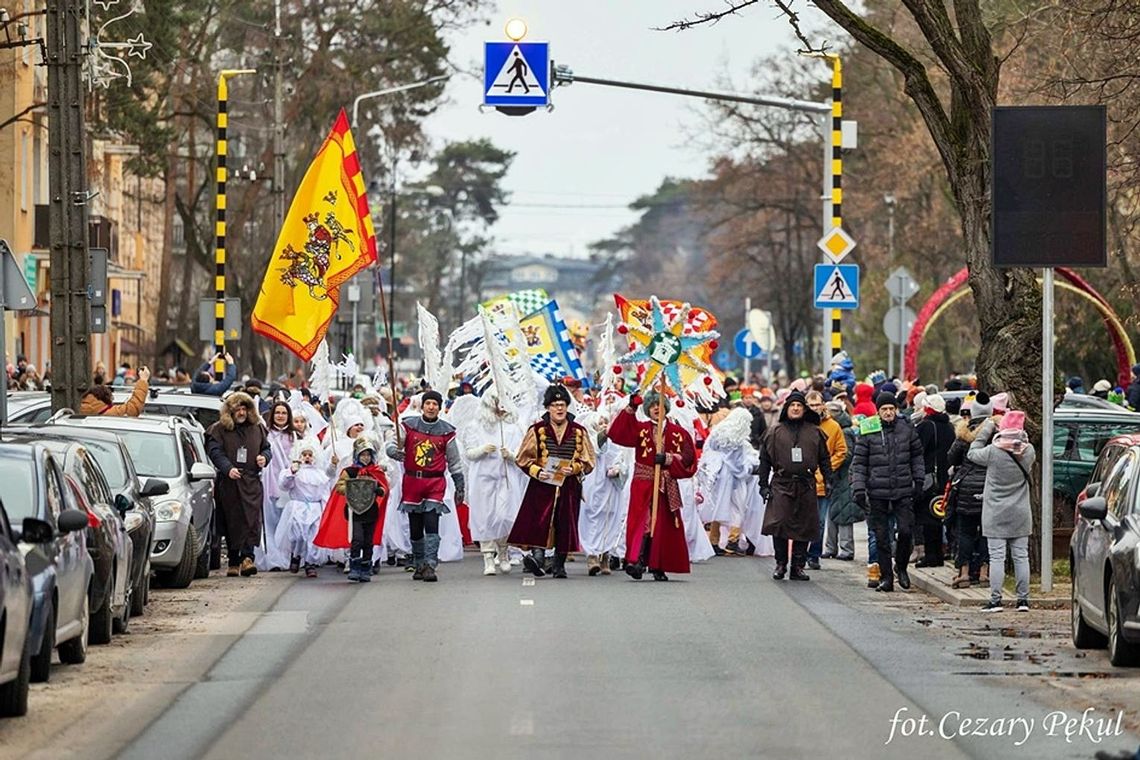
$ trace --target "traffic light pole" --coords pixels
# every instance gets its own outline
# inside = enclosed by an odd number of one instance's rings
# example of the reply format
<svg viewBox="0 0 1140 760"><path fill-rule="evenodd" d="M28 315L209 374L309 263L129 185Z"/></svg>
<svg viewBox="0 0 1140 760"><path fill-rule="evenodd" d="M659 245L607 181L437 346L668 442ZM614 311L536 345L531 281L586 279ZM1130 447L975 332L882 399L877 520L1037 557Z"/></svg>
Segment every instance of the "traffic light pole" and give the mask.
<svg viewBox="0 0 1140 760"><path fill-rule="evenodd" d="M51 336L52 410L78 409L80 400L90 386L91 370L88 289L87 204L91 196L87 193L84 117L84 90L80 76L86 53L81 43L80 26L85 14L85 4L77 0L48 0L46 58L48 71L49 211L49 237L51 284L50 330Z"/></svg>

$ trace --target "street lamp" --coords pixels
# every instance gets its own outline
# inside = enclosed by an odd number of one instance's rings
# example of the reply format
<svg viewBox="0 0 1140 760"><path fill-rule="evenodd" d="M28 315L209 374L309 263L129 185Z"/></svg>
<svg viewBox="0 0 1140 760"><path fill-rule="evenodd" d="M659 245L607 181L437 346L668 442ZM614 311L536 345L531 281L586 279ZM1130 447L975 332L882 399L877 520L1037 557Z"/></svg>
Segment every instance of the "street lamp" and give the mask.
<svg viewBox="0 0 1140 760"><path fill-rule="evenodd" d="M360 103L365 100L412 90L438 82L448 80L450 75L446 74L431 77L425 80L412 83L383 89L365 93L358 96L353 100L352 115L352 128L358 127L358 114Z"/></svg>

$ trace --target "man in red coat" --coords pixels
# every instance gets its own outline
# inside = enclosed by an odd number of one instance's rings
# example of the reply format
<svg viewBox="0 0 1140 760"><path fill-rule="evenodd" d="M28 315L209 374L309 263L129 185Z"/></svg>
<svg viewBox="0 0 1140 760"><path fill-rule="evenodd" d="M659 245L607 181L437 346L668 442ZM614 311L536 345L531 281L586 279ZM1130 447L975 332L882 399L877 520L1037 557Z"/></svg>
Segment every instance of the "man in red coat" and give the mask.
<svg viewBox="0 0 1140 760"><path fill-rule="evenodd" d="M632 395L630 406L617 415L609 430L609 438L616 444L634 448L635 462L627 524L627 574L640 580L647 566L656 581L667 581L666 572L690 573L690 564L682 516L682 502L677 480L693 477L697 468L696 450L690 434L679 425L666 419L660 447L656 439L659 414L668 413L670 406L667 398L661 404L657 392L650 392L645 398L643 408L650 421L639 421L635 415L639 398ZM651 540L649 529L656 466L661 467L658 509Z"/></svg>

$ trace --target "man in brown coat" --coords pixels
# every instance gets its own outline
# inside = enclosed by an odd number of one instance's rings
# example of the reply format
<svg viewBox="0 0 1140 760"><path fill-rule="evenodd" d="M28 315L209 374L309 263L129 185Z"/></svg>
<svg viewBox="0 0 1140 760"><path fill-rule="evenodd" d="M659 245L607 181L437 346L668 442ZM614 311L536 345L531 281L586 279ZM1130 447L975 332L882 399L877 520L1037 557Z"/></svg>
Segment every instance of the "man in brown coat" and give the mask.
<svg viewBox="0 0 1140 760"><path fill-rule="evenodd" d="M210 426L206 433L207 452L216 469L215 498L223 513L229 562L227 576L252 576L257 572L254 562L254 548L261 543L263 494L261 474L271 457L271 447L266 430L260 422L253 399L245 393L238 392L231 395L221 406L219 421Z"/></svg>
<svg viewBox="0 0 1140 760"><path fill-rule="evenodd" d="M800 391L794 391L787 397L777 425L770 429L760 451L759 489L767 504L761 533L774 537L776 564L774 580L783 580L788 571L788 540L792 541L791 579L805 581L811 578L803 571L807 560L808 543L818 535L819 519L815 473L821 472L825 483L831 478L831 465L827 442L819 427L820 416L808 408L805 397Z"/></svg>

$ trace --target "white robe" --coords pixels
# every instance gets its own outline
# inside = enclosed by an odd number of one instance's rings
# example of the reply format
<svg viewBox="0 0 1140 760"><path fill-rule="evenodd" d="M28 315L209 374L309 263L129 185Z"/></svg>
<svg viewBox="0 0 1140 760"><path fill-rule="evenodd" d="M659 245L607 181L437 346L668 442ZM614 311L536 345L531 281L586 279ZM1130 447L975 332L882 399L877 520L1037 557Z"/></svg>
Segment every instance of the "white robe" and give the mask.
<svg viewBox="0 0 1140 760"><path fill-rule="evenodd" d="M282 473L288 471L291 464L292 450L296 437L292 431L284 432L270 430L267 434L271 450L271 456L266 468L262 472L263 502L263 534L262 543L254 549L254 561L259 570L266 571L273 567L287 568L290 557L277 551L274 538L284 507L279 480Z"/></svg>
<svg viewBox="0 0 1140 760"><path fill-rule="evenodd" d="M322 564L329 558L329 552L313 545L313 540L317 532L330 489L329 480L320 464L301 466L296 474L286 468L280 475L278 483L281 494L279 501L284 503L281 518L272 537L273 550L286 558L286 567L292 555L299 550L301 543L305 548L299 554L305 564Z"/></svg>
<svg viewBox="0 0 1140 760"><path fill-rule="evenodd" d="M699 515L696 500L697 486L696 477L677 480L682 502L682 518L685 529L686 541L691 563L697 563L706 561L715 555L712 546ZM691 436L695 436L695 421L697 416L691 404L681 408L673 407L668 416L683 427Z"/></svg>
<svg viewBox="0 0 1140 760"><path fill-rule="evenodd" d="M525 431L517 422L497 421L484 409L480 408L475 414L475 419L468 421L459 429L458 444L466 466L466 502L469 507L469 529L473 542L506 540L516 519L527 484L527 477L511 458L504 458L499 451L502 447L513 453L520 447ZM492 453L485 453L484 448L490 445L496 447Z"/></svg>
<svg viewBox="0 0 1140 760"><path fill-rule="evenodd" d="M771 537L761 534L765 505L758 488L758 476L751 473L759 461L758 453L749 445L718 447L714 439L711 444L706 443L698 468L697 481L702 496L701 517L705 523L715 521L725 526L740 527L743 535L756 546L756 555L769 556L774 553ZM728 543L728 530L721 531L721 548Z"/></svg>
<svg viewBox="0 0 1140 760"><path fill-rule="evenodd" d="M598 450L596 466L583 482L583 494L579 517L579 534L582 550L588 555L600 555L608 552L617 556L625 556L626 520L629 507L632 478L633 450L606 440ZM615 478L608 477L607 473L612 467L621 473Z"/></svg>

